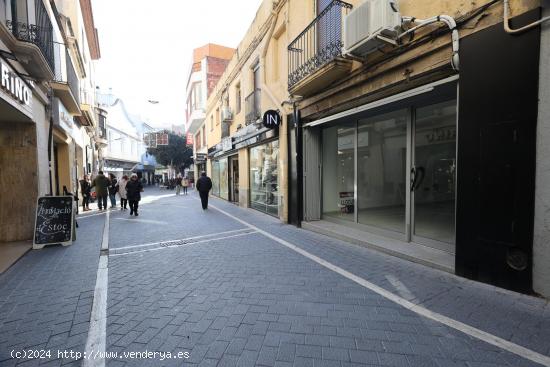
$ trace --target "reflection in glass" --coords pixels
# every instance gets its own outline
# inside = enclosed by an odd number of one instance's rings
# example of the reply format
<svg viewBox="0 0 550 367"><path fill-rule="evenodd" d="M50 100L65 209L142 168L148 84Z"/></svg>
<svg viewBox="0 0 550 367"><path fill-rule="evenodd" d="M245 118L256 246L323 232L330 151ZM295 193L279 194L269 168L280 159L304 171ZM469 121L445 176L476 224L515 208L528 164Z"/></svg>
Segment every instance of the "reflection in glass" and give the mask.
<svg viewBox="0 0 550 367"><path fill-rule="evenodd" d="M211 172L212 188L211 193L216 196L220 196L220 168L219 161L217 160L213 160L212 163L212 174Z"/></svg>
<svg viewBox="0 0 550 367"><path fill-rule="evenodd" d="M407 198L406 173L407 141L407 109L393 112L358 121L358 209L358 223L403 233L406 231L406 202Z"/></svg>
<svg viewBox="0 0 550 367"><path fill-rule="evenodd" d="M250 156L249 160L250 164L250 206L255 209L278 217L279 203L279 194L278 189L279 185L278 178L278 168L277 164L279 151L279 144L277 140L266 144L250 148Z"/></svg>
<svg viewBox="0 0 550 367"><path fill-rule="evenodd" d="M323 130L322 141L322 162L323 166L322 175L323 215L326 217L331 217L350 221L354 221L354 172L355 124L348 127L336 126Z"/></svg>
<svg viewBox="0 0 550 367"><path fill-rule="evenodd" d="M455 233L455 184L456 162L456 100L417 109L416 116L414 162L414 171L412 179L414 183L414 235L449 243L454 243Z"/></svg>
<svg viewBox="0 0 550 367"><path fill-rule="evenodd" d="M227 158L223 158L219 160L219 180L220 184L219 191L219 197L228 200L228 160Z"/></svg>

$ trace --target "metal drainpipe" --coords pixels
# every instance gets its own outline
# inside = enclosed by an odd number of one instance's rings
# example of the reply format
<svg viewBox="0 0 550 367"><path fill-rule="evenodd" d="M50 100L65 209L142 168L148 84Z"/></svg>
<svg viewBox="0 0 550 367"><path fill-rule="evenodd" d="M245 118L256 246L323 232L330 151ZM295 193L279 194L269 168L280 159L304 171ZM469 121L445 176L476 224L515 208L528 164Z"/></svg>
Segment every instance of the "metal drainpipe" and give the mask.
<svg viewBox="0 0 550 367"><path fill-rule="evenodd" d="M293 119L295 127L296 163L297 180L296 184L297 188L297 227L301 229L301 223L303 219L303 136L302 125L300 119L300 112L297 107L297 103L295 101L293 104Z"/></svg>

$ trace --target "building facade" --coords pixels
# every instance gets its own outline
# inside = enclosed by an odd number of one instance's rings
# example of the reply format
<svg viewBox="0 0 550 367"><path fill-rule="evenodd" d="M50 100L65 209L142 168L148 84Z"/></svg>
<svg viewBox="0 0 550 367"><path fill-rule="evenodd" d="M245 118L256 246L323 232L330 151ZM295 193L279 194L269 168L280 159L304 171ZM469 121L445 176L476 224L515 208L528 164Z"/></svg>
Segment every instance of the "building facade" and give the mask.
<svg viewBox="0 0 550 367"><path fill-rule="evenodd" d="M53 122L53 162L52 166L54 195L63 194L65 188L70 192L79 194L79 180L85 175L97 174L100 151L104 139L100 122L104 125L105 114L97 109L94 95L95 85L94 65L100 57L100 49L90 0L80 1L56 1L53 9L60 33L56 35L54 43L55 75L54 80L51 84L54 96L52 108Z"/></svg>
<svg viewBox="0 0 550 367"><path fill-rule="evenodd" d="M208 149L208 171L214 182L213 195L262 211L308 229L367 246L469 278L524 292L537 292L548 296L548 261L547 200L538 200L535 211L535 197L544 197L547 179L545 153L548 139L545 128L547 69L546 29L537 24L547 3L535 0L495 2L484 4L402 0L389 2L324 0L296 2L264 0L254 21L207 103L205 124ZM261 124L267 110L276 111L282 120L277 129ZM359 36L364 26L383 28L375 37Z"/></svg>
<svg viewBox="0 0 550 367"><path fill-rule="evenodd" d="M0 183L0 243L30 240L33 235L34 214L37 196L61 194L64 186L69 192L78 192L77 179L93 161L93 156L96 148L92 141L96 129L86 129L78 118L82 113L80 91L84 77L79 71L78 53L88 52L90 63L99 57L99 46L90 3L86 1L66 1L60 2L37 0L16 1L0 0L0 61L1 65L0 112L0 165L2 172ZM82 48L77 50L71 44L72 32L79 28L68 28L69 23L74 27L79 27L78 18L81 22L86 40L78 43ZM25 188L25 199L21 197L21 188ZM88 43L89 39L94 43L93 48ZM70 8L75 14L67 14ZM86 76L94 77L87 71ZM91 26L93 34L88 33Z"/></svg>
<svg viewBox="0 0 550 367"><path fill-rule="evenodd" d="M283 102L287 99L286 72L285 52L290 18L288 3L284 1L274 2L265 0L258 10L255 18L208 101L206 112L205 129L207 137L208 155L207 171L213 182L213 194L221 198L245 207L249 207L287 221L287 171L286 108ZM278 126L266 127L262 124L263 113L268 110L273 111L278 118Z"/></svg>
<svg viewBox="0 0 550 367"><path fill-rule="evenodd" d="M145 147L142 140L143 135L142 130L146 129L148 125L144 127L144 124L138 121L128 113L122 100L118 98L111 104L101 106L107 111L106 135L107 137L107 144L104 150L102 163L102 168L105 174L111 173L119 178L125 175L129 175L140 170L142 163L142 157L145 152ZM143 167L142 171L147 172L148 168Z"/></svg>
<svg viewBox="0 0 550 367"><path fill-rule="evenodd" d="M492 2L485 5L440 3L403 0L395 3L401 27L393 34L385 34L393 43L381 38L346 48L345 30L326 33L313 48L303 40L311 29L339 28L352 21L352 12L363 4L356 2L319 2L313 24L289 44L289 93L300 98L298 144L303 144L303 181L294 183L296 190L303 190L303 212L296 213L306 228L363 244L473 279L524 292L548 292L535 286L541 274L537 264L543 257L534 256L533 242L539 65L541 30L537 26L518 33L510 31L536 22L542 15L539 1L509 2L511 21L503 20L503 2Z"/></svg>
<svg viewBox="0 0 550 367"><path fill-rule="evenodd" d="M206 103L218 81L235 51L234 49L219 45L213 44L207 44L193 50L192 63L188 78L186 89L187 100L186 101L186 120L184 132L193 136L194 158L195 163L188 171L188 176L194 176L195 172L206 171L206 157L207 153L206 136L207 136L205 124Z"/></svg>

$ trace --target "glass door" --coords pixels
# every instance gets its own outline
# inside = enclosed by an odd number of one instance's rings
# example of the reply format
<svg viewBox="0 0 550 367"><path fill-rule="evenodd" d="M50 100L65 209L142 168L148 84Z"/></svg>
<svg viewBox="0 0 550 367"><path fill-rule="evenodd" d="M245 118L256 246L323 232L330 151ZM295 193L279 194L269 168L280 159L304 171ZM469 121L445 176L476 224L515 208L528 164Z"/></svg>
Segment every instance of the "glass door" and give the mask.
<svg viewBox="0 0 550 367"><path fill-rule="evenodd" d="M411 237L412 241L454 253L455 233L456 136L456 100L415 108L412 130L412 162L410 171L411 215Z"/></svg>

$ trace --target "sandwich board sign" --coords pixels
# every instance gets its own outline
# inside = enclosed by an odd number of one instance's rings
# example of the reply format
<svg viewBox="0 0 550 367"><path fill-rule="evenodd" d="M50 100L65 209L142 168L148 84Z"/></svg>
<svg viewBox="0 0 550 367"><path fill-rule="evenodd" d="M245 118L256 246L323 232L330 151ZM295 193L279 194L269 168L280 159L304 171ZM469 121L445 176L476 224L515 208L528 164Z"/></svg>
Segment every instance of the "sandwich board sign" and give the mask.
<svg viewBox="0 0 550 367"><path fill-rule="evenodd" d="M72 244L74 231L74 211L73 206L74 200L73 196L47 196L38 198L37 203L34 232L33 249L41 249L46 245L59 244L67 246Z"/></svg>

